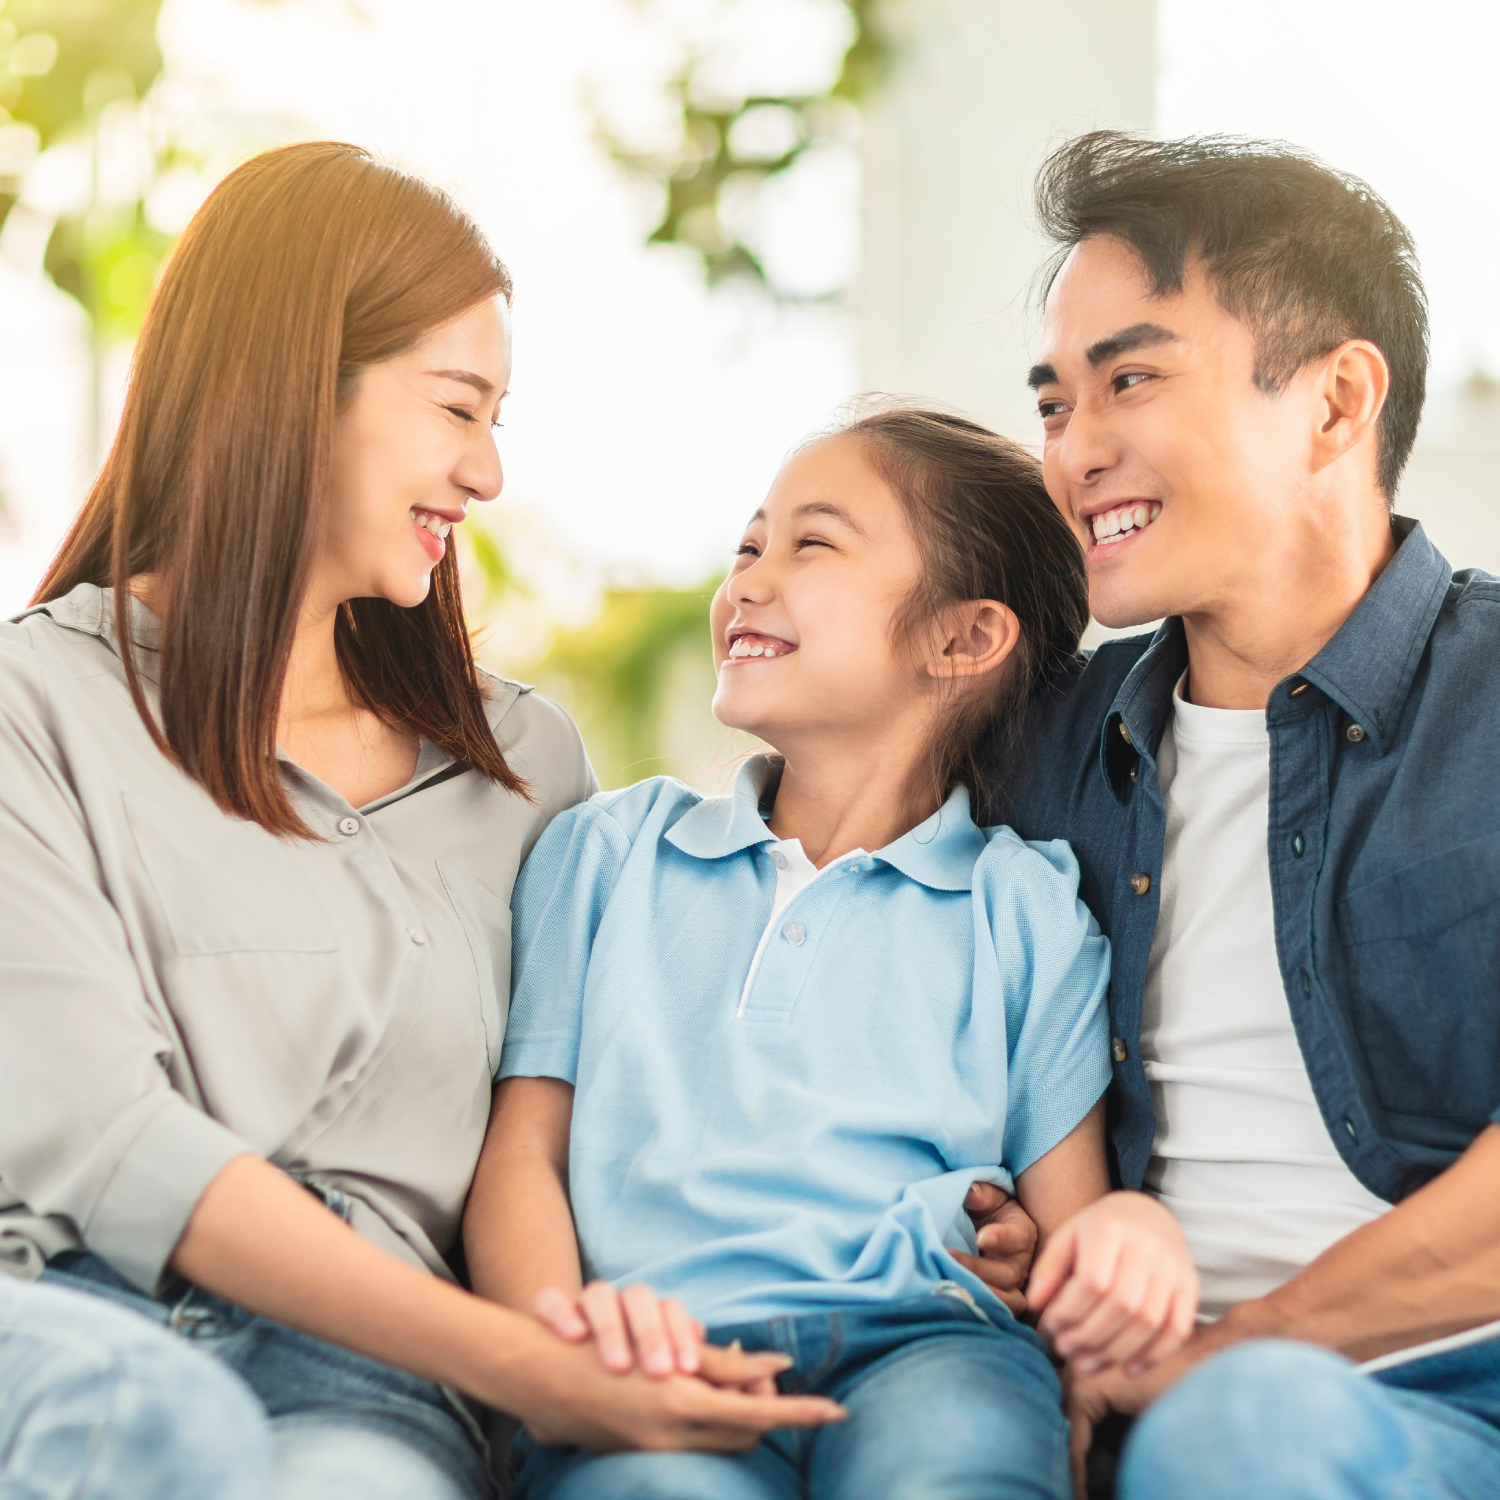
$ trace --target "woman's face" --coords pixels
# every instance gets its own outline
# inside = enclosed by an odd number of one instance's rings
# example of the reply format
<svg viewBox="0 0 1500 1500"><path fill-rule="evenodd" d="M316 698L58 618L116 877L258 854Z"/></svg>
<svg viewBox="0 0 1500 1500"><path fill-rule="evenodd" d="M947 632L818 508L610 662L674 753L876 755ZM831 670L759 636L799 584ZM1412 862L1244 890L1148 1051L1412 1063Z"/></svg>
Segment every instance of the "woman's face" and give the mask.
<svg viewBox="0 0 1500 1500"><path fill-rule="evenodd" d="M785 465L745 532L731 572L712 602L711 621L718 686L712 712L726 726L744 729L787 751L803 737L855 737L891 729L893 717L925 716L932 680L895 642L894 621L920 579L920 556L899 499L867 463L859 440L836 436L803 449Z"/></svg>
<svg viewBox="0 0 1500 1500"><path fill-rule="evenodd" d="M512 369L510 307L498 294L433 332L408 351L365 368L335 422L328 523L310 596L325 608L355 597L382 597L403 608L419 605L429 592L431 572L444 555L451 528L463 521L470 500L491 500L500 494L504 478L493 432Z"/></svg>

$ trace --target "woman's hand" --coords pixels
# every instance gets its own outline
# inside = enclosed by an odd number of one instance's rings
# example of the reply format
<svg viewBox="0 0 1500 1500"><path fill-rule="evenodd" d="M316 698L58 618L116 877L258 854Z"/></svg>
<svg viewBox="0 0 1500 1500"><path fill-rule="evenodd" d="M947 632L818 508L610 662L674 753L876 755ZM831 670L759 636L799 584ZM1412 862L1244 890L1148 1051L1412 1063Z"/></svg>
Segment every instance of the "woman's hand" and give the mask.
<svg viewBox="0 0 1500 1500"><path fill-rule="evenodd" d="M812 1428L843 1420L848 1413L835 1402L821 1397L761 1394L739 1389L722 1389L708 1382L710 1356L731 1353L705 1346L703 1377L673 1374L663 1379L648 1379L638 1369L622 1375L605 1370L595 1352L585 1345L561 1343L549 1330L532 1323L536 1347L515 1351L521 1382L488 1399L519 1418L538 1441L550 1445L575 1445L599 1451L648 1450L750 1451L770 1431L791 1428ZM739 1354L740 1360L780 1358Z"/></svg>
<svg viewBox="0 0 1500 1500"><path fill-rule="evenodd" d="M651 1379L661 1381L675 1375L696 1376L714 1386L761 1395L775 1395L775 1377L793 1362L778 1353L747 1354L737 1347L723 1348L705 1343L705 1331L676 1298L658 1299L651 1288L640 1283L617 1291L608 1281L594 1280L576 1298L557 1288L546 1288L537 1295L533 1313L542 1324L570 1344L593 1340L599 1363L612 1374L623 1375L637 1368Z"/></svg>
<svg viewBox="0 0 1500 1500"><path fill-rule="evenodd" d="M1028 1288L1028 1308L1041 1315L1037 1326L1059 1357L1073 1361L1079 1372L1089 1376L1117 1364L1131 1377L1179 1349L1194 1331L1200 1285L1181 1231L1167 1209L1144 1193L1117 1190L1074 1215L1052 1234L1036 1262Z"/></svg>

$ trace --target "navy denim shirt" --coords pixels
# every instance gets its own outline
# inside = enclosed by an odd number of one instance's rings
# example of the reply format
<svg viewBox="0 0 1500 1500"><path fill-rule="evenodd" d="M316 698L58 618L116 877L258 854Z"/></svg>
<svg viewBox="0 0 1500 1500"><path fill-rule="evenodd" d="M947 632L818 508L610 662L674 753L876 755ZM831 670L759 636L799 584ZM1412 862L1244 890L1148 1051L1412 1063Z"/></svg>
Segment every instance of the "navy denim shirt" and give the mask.
<svg viewBox="0 0 1500 1500"><path fill-rule="evenodd" d="M1442 1171L1500 1111L1500 579L1474 570L1455 573L1414 522L1396 518L1397 554L1339 631L1305 668L1276 685L1266 708L1271 747L1268 843L1279 961L1296 1033L1325 1122L1350 1170L1377 1196L1396 1202ZM1063 694L1042 711L1034 761L1005 815L1025 838L1066 837L1082 862L1081 894L1113 942L1111 1135L1118 1181L1139 1186L1151 1151L1156 1121L1138 1046L1145 975L1156 923L1166 816L1154 763L1176 683L1188 664L1183 627L1173 618L1155 633L1099 647Z"/></svg>

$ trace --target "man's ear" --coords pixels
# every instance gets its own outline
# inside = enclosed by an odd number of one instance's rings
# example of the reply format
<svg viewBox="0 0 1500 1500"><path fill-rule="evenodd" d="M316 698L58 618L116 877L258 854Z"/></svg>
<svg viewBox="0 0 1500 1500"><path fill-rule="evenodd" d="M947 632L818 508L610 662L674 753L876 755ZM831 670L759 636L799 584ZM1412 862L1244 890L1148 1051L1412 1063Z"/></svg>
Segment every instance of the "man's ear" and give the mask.
<svg viewBox="0 0 1500 1500"><path fill-rule="evenodd" d="M935 651L927 664L929 675L945 679L977 678L996 669L1008 658L1020 638L1020 621L1008 606L992 599L955 604L945 613L935 632Z"/></svg>
<svg viewBox="0 0 1500 1500"><path fill-rule="evenodd" d="M1375 428L1389 392L1390 369L1380 348L1368 340L1358 339L1343 343L1318 362L1314 374L1322 419L1313 439L1314 470L1318 472L1376 435Z"/></svg>

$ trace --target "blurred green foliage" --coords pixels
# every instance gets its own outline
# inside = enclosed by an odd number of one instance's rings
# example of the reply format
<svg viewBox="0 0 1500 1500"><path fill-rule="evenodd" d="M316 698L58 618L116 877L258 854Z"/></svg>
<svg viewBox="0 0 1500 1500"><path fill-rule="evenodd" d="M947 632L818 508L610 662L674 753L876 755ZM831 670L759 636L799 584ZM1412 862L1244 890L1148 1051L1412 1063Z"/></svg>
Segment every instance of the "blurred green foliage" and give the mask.
<svg viewBox="0 0 1500 1500"><path fill-rule="evenodd" d="M699 255L711 285L733 276L747 276L770 288L763 262L735 231L732 214L725 213L727 193L753 192L771 178L789 170L812 146L844 139L849 107L866 97L886 66L889 47L875 17L881 0L843 0L854 22L853 38L832 88L820 95L753 94L733 101L704 102L699 96L696 60L690 59L684 71L669 84L681 114L681 132L676 149L663 155L645 155L633 150L602 121L599 135L615 160L633 172L660 183L664 190L663 215L648 236L648 243L681 244ZM740 143L780 138L779 149ZM780 125L780 130L753 129L760 122Z"/></svg>
<svg viewBox="0 0 1500 1500"><path fill-rule="evenodd" d="M704 668L697 676L712 678L712 661L708 622L709 604L721 579L715 576L696 588L616 588L606 592L600 614L585 627L559 633L535 673L544 681L561 678L568 684L571 706L579 717L603 784L612 786L663 770L663 724L673 667L688 657Z"/></svg>
<svg viewBox="0 0 1500 1500"><path fill-rule="evenodd" d="M8 120L35 131L37 149L43 150L62 140L91 137L104 110L118 101L141 99L160 73L163 59L155 37L161 0L8 0L0 17L0 48L4 55L4 71L0 73L0 101ZM60 216L47 246L45 268L56 284L82 304L97 342L130 337L135 331L171 238L149 226L141 202L101 205L96 194L81 212ZM0 183L0 220L13 208L20 184L14 175Z"/></svg>

